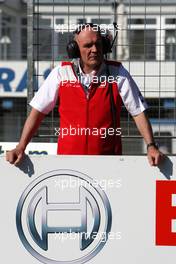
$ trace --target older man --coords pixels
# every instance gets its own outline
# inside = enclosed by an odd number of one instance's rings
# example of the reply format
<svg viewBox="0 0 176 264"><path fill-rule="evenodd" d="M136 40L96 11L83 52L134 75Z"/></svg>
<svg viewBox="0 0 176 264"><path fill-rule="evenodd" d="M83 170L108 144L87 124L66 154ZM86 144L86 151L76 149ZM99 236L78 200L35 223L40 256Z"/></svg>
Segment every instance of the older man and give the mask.
<svg viewBox="0 0 176 264"><path fill-rule="evenodd" d="M74 37L74 44L76 47L77 58L71 62L60 62L58 66L54 68L32 100L31 103L32 109L25 123L19 144L14 149L7 153L6 160L13 164L18 164L22 158L26 147L35 132L38 128L45 115L49 113L53 108L58 99L59 105L60 125L58 141L58 154L87 155L121 155L120 119L121 101L122 101L132 116L137 126L147 145L147 152L149 161L151 165L158 165L161 159L162 155L155 144L150 123L144 112L147 107L146 103L134 81L130 75L120 62L104 61L104 55L107 51L106 43L101 34L100 30L95 30L94 25L86 24L81 30L77 30Z"/></svg>

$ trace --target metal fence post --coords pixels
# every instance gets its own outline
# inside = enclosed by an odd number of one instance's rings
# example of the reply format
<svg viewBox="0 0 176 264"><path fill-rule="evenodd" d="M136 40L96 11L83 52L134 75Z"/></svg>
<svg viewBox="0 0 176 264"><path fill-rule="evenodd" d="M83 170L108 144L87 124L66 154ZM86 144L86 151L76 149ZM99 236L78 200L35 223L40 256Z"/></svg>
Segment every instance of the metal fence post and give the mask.
<svg viewBox="0 0 176 264"><path fill-rule="evenodd" d="M33 90L34 84L34 80L33 76L34 72L33 51L33 13L34 8L33 7L33 0L28 0L27 3L27 115L29 114L30 110L29 102L30 102L34 94Z"/></svg>

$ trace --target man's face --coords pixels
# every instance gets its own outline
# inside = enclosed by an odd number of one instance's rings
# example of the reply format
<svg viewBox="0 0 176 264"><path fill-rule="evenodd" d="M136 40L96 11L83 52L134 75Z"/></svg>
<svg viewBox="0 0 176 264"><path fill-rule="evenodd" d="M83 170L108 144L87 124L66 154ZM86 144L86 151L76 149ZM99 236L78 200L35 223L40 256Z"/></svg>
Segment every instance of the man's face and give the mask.
<svg viewBox="0 0 176 264"><path fill-rule="evenodd" d="M76 40L78 44L80 52L81 58L81 62L83 66L83 69L92 70L96 70L102 62L103 61L103 57L102 42L101 35L94 29L90 27L87 27L79 33L76 37Z"/></svg>

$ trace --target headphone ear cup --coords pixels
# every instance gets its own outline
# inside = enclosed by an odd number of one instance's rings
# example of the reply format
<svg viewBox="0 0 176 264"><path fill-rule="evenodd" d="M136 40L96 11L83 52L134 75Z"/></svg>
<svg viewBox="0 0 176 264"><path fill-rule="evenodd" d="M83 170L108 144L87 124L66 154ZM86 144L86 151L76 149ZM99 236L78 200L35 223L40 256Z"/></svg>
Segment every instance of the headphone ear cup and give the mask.
<svg viewBox="0 0 176 264"><path fill-rule="evenodd" d="M106 36L102 36L102 42L103 50L103 54L111 53L112 51L111 47L111 43L110 39Z"/></svg>
<svg viewBox="0 0 176 264"><path fill-rule="evenodd" d="M79 46L78 45L76 41L75 40L71 40L67 45L67 53L69 58L71 59L75 58L79 58L80 56Z"/></svg>

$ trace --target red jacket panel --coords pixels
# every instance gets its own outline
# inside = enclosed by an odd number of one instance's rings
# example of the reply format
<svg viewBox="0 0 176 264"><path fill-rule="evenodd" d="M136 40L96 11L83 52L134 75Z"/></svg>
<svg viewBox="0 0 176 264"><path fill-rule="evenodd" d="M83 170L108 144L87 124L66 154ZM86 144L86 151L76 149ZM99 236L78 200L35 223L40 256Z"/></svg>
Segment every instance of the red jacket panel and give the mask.
<svg viewBox="0 0 176 264"><path fill-rule="evenodd" d="M91 83L88 96L86 94L81 84L78 79L74 81L68 79L68 81L63 81L59 88L59 107L58 109L60 117L60 134L58 140L58 154L89 155L121 155L121 138L118 132L116 136L112 135L114 130L115 130L113 122L110 99L110 94L109 83L106 83L104 87L99 83ZM119 133L120 122L121 98L118 92L117 82L113 82L112 85L114 100L116 108L116 126ZM71 63L64 62L61 67L70 66L70 70L73 71Z"/></svg>

